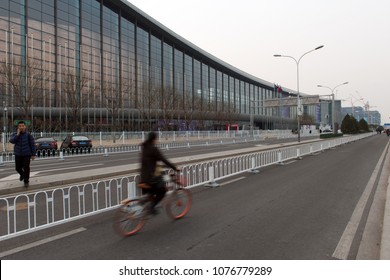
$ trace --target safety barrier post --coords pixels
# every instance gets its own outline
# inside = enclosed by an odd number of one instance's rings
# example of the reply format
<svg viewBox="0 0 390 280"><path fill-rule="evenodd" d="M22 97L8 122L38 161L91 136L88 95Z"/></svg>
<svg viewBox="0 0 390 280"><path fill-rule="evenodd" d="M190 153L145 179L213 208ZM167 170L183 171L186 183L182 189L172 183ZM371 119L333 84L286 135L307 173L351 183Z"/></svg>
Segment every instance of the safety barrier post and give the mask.
<svg viewBox="0 0 390 280"><path fill-rule="evenodd" d="M134 181L132 182L128 182L128 199L131 199L136 198L136 190L135 183Z"/></svg>
<svg viewBox="0 0 390 280"><path fill-rule="evenodd" d="M59 160L64 160L65 158L64 159L64 155L63 151L60 151L60 155Z"/></svg>
<svg viewBox="0 0 390 280"><path fill-rule="evenodd" d="M108 151L108 150L106 147L104 150L104 155L102 156L107 157L109 156Z"/></svg>
<svg viewBox="0 0 390 280"><path fill-rule="evenodd" d="M221 186L214 180L214 170L213 166L211 166L208 168L209 178L209 182L204 186L209 187L213 187L213 188Z"/></svg>
<svg viewBox="0 0 390 280"><path fill-rule="evenodd" d="M259 170L256 169L255 160L254 156L253 158L252 156L251 167L251 168L249 172L250 173L256 174L259 173Z"/></svg>
<svg viewBox="0 0 390 280"><path fill-rule="evenodd" d="M283 161L282 160L282 154L279 150L278 155L278 165L284 165Z"/></svg>

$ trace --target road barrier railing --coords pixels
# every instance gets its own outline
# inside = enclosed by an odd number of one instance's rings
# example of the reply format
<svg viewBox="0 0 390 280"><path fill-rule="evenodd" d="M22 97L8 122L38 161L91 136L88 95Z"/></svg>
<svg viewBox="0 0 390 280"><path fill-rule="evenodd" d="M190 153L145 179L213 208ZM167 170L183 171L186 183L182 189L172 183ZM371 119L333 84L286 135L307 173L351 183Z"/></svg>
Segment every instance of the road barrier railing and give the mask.
<svg viewBox="0 0 390 280"><path fill-rule="evenodd" d="M159 137L160 141L159 148L170 150L168 149L191 147L238 143L256 141L270 139L283 139L297 137L291 131L285 130L274 130L270 131L254 130L252 134L250 131L233 131L229 132L221 131L205 131L183 132L160 132ZM87 134L93 141L93 148L79 148L48 150L41 150L37 152L38 159L53 158L57 158L61 160L71 156L100 155L106 155L114 153L135 152L140 150L140 144L145 138L148 132L123 133L101 133ZM0 164L3 164L14 161L12 149L0 152ZM116 141L116 145L111 145L107 143L113 143L112 138L119 134L121 138ZM62 140L63 134L46 134ZM44 133L39 134L35 133L36 138L46 136ZM120 139L126 139L126 141L120 141ZM314 134L306 135L308 136L314 136Z"/></svg>
<svg viewBox="0 0 390 280"><path fill-rule="evenodd" d="M123 199L141 195L140 189L135 187L139 181L139 175L127 176L63 187L41 190L34 192L0 198L0 241L33 231L42 229L111 210L117 207ZM246 172L252 172L261 168L316 153L364 138L372 135L372 133L304 144L230 157L190 164L181 167L182 173L186 180L189 188L205 185L212 187L219 187L217 181Z"/></svg>

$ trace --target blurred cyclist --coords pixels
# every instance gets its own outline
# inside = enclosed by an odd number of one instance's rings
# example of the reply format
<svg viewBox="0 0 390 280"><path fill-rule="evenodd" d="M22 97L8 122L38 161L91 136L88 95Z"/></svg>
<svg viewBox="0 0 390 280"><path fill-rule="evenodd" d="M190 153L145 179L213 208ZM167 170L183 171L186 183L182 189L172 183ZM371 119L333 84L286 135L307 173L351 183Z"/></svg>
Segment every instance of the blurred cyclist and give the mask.
<svg viewBox="0 0 390 280"><path fill-rule="evenodd" d="M177 167L166 159L160 151L155 145L156 144L157 136L155 132L150 132L146 141L142 143L141 166L141 182L151 187L145 190L152 195L153 199L150 210L152 214L157 214L155 207L164 197L166 193L166 188L162 176L157 169L157 162L162 161L166 165L176 171L181 171Z"/></svg>

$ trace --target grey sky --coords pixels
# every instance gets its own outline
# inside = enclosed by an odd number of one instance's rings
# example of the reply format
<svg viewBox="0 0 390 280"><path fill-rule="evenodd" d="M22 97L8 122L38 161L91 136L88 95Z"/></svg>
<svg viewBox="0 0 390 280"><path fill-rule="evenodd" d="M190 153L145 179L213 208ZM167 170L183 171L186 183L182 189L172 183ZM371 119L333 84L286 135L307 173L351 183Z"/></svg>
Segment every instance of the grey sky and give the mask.
<svg viewBox="0 0 390 280"><path fill-rule="evenodd" d="M350 83L338 88L336 98L345 100L342 105L350 107L352 101L354 106L363 106L367 101L371 107L370 110L378 110L382 115L382 123L390 123L390 95L388 83L390 78L390 0L329 0L325 1L303 0L244 0L238 1L223 0L130 0L131 3L173 31L211 54L244 71L267 81L279 84L284 87L296 90L296 63L290 58L274 58L273 54L291 55L297 59L304 53L320 45L325 45L325 47L303 57L300 63L300 91L309 94L331 94L330 89L318 88L317 84L333 87L347 81Z"/></svg>

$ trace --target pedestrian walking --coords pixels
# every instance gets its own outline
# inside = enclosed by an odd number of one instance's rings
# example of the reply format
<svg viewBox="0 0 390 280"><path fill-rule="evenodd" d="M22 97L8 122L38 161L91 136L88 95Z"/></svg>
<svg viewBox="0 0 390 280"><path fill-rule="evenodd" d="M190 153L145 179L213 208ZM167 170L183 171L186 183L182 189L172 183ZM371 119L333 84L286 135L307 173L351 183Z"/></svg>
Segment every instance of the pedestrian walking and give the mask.
<svg viewBox="0 0 390 280"><path fill-rule="evenodd" d="M24 186L27 187L29 186L30 170L30 165L31 159L35 160L36 153L35 142L33 137L27 130L26 125L24 121L19 121L18 124L16 133L13 133L10 139L10 143L14 144L15 168L20 176L19 180L24 182Z"/></svg>

